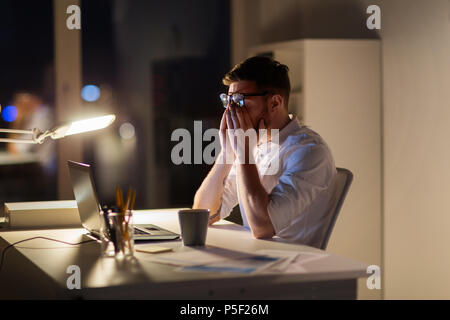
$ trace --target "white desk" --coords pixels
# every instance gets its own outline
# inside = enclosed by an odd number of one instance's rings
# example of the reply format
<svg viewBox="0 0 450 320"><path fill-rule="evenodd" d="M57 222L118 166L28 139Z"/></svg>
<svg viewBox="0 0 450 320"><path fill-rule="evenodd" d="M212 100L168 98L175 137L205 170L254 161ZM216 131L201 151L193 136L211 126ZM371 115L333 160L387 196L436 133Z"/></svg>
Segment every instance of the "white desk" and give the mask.
<svg viewBox="0 0 450 320"><path fill-rule="evenodd" d="M175 271L176 267L147 261L148 254L136 252L134 262L119 263L113 258L100 258L100 245L95 242L72 246L45 240L38 239L18 244L13 248L8 249L0 276L0 298L71 298L102 299L107 298L138 299L276 299L329 298L356 299L356 278L366 277L367 264L330 254L327 257L304 264L306 272L295 274L258 274L250 275L215 273L192 273ZM249 232L240 226L224 221L223 224L213 226L208 229L207 245L248 252L264 249L307 251L321 251L310 247L273 240L255 240ZM44 236L70 242L80 242L86 238L84 229L52 229L54 230L0 231L0 250L10 243L35 236ZM180 233L176 209L136 211L134 223L153 223L175 232ZM66 281L70 275L65 272L70 265L78 265L81 270L81 289L67 290ZM172 247L176 250L194 250L183 246L181 240L167 242L158 242L159 245Z"/></svg>

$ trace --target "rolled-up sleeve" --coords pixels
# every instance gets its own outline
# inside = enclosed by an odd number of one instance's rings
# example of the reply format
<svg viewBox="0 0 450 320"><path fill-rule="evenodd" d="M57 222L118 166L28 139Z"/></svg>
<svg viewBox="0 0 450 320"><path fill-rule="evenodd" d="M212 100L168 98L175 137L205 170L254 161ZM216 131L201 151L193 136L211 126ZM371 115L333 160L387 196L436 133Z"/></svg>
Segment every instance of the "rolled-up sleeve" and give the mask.
<svg viewBox="0 0 450 320"><path fill-rule="evenodd" d="M334 163L328 150L324 145L318 144L312 144L308 145L303 145L288 152L283 160L282 169L283 171L276 186L272 190L269 195L268 213L274 228L277 235L290 226L294 221L304 220L303 227L306 228L308 224L308 217L302 216L307 209L311 206L320 193L326 190L332 181L335 171Z"/></svg>

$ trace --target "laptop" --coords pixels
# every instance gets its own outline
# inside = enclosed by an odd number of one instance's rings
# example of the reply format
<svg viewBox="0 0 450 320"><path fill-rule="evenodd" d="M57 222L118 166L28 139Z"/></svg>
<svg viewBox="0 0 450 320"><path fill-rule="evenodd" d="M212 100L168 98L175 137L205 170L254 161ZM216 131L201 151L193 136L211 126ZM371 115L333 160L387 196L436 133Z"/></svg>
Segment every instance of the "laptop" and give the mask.
<svg viewBox="0 0 450 320"><path fill-rule="evenodd" d="M83 227L89 231L93 236L99 238L100 234L100 211L101 207L99 203L93 178L90 165L72 161L68 161L68 165L74 194L77 204L81 222ZM134 224L134 241L171 240L178 239L180 235L152 224Z"/></svg>

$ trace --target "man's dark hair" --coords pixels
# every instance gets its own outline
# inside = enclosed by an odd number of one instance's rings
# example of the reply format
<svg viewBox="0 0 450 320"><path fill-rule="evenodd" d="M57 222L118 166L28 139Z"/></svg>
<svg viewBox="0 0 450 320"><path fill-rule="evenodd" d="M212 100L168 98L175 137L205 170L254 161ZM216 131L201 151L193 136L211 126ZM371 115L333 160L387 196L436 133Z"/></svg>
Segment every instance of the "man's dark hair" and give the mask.
<svg viewBox="0 0 450 320"><path fill-rule="evenodd" d="M255 82L259 89L268 91L271 93L276 93L281 94L284 98L286 107L287 109L290 91L290 82L288 74L289 68L285 65L269 57L263 56L256 56L249 58L233 67L232 70L227 73L222 80L223 84L227 86L234 82L247 80Z"/></svg>

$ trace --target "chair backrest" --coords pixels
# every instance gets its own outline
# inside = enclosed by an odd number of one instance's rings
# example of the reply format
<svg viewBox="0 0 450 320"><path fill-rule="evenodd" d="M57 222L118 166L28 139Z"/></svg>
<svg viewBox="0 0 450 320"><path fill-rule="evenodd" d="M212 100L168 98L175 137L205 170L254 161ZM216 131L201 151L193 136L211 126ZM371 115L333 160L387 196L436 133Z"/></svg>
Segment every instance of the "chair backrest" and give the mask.
<svg viewBox="0 0 450 320"><path fill-rule="evenodd" d="M348 191L353 179L353 173L347 169L343 168L337 168L337 173L334 192L331 200L329 209L328 214L329 219L327 228L326 228L325 232L320 249L325 250L328 244L329 239L333 230L338 215L341 209Z"/></svg>

